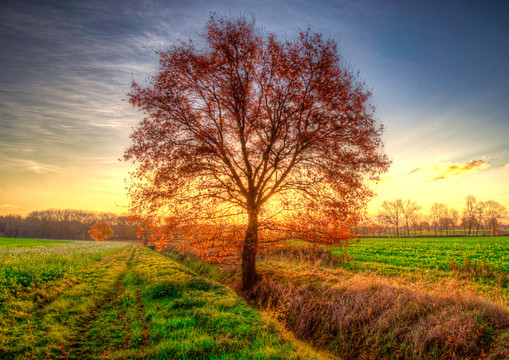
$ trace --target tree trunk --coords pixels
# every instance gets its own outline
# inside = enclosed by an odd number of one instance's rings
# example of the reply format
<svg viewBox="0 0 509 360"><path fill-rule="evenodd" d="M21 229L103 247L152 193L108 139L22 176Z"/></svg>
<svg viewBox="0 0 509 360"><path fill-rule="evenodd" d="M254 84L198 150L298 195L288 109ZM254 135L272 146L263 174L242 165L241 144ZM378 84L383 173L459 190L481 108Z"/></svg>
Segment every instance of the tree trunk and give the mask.
<svg viewBox="0 0 509 360"><path fill-rule="evenodd" d="M256 260L258 237L258 212L255 210L248 212L248 224L245 237L242 255L242 290L250 290L254 285L258 279L256 271Z"/></svg>

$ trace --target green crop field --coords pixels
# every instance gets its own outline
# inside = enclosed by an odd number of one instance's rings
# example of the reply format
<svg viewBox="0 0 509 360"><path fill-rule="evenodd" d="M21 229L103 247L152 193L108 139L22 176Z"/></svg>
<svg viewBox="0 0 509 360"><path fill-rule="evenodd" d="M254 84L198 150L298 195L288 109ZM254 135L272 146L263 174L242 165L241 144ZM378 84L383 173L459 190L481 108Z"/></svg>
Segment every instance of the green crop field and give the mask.
<svg viewBox="0 0 509 360"><path fill-rule="evenodd" d="M418 268L422 267L443 270L450 270L452 260L459 264L464 264L467 258L471 261L485 262L495 269L509 273L509 237L435 237L433 238L361 238L359 242L348 247L348 253L358 262L376 265L389 265L412 268ZM340 253L343 251L338 249L334 253Z"/></svg>
<svg viewBox="0 0 509 360"><path fill-rule="evenodd" d="M96 242L59 242L39 240L0 239L0 359L48 358L75 359L95 358L108 359L124 359L145 358L168 359L281 359L314 358L314 352L301 343L280 334L278 325L252 309L231 290L222 285L198 276L192 271L170 259L139 244Z"/></svg>
<svg viewBox="0 0 509 360"><path fill-rule="evenodd" d="M126 243L115 243L111 242L98 244L93 242L77 241L73 242L23 239L11 239L1 238L0 243L0 300L5 300L12 296L29 292L36 288L45 285L48 281L63 279L73 275L79 270L97 261L126 247Z"/></svg>
<svg viewBox="0 0 509 360"><path fill-rule="evenodd" d="M0 249L3 248L22 247L24 248L36 246L52 244L54 245L59 244L64 244L70 241L54 240L31 239L13 238L0 238Z"/></svg>

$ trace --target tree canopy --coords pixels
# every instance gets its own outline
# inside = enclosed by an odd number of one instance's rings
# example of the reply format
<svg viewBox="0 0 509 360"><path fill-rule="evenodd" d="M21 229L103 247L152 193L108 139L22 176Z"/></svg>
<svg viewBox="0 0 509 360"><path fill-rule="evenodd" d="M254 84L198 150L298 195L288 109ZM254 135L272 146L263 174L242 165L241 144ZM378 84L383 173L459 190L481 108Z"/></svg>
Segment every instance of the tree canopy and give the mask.
<svg viewBox="0 0 509 360"><path fill-rule="evenodd" d="M97 241L104 241L104 240L109 238L112 236L114 232L109 225L105 222L96 222L91 228L88 232L91 238L92 238Z"/></svg>
<svg viewBox="0 0 509 360"><path fill-rule="evenodd" d="M258 246L283 234L325 244L336 243L350 239L350 226L362 216L366 202L373 195L365 183L367 179L376 180L390 165L382 150L381 135L383 128L375 123L373 107L368 104L371 93L339 55L336 43L308 29L291 41L263 31L248 17L226 18L212 15L202 35L206 45L198 48L192 41L178 42L160 53L160 67L146 88L134 82L129 97L132 104L142 109L146 115L131 135L133 143L125 152L125 159L137 162L129 191L132 213L144 215L145 229L151 229L150 235L161 244L173 238L195 239L197 253L219 256L230 251L242 251L243 287L248 290L256 280L255 259Z"/></svg>

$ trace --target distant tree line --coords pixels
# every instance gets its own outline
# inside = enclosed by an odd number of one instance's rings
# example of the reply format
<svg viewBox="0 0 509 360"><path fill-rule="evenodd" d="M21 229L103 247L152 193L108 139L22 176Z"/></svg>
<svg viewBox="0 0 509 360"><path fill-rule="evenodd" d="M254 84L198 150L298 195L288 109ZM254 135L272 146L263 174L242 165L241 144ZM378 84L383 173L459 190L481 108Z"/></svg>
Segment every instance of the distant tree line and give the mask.
<svg viewBox="0 0 509 360"><path fill-rule="evenodd" d="M434 203L427 214L421 212L422 208L419 204L411 200L398 199L391 201L384 201L377 215L357 227L357 233L362 236L390 236L394 237L407 236L450 236L454 235L469 236L494 236L504 234L499 220L506 214L506 208L498 202L493 200L483 201L477 200L475 196L469 195L466 199L465 207L461 216L456 209L449 209L446 204Z"/></svg>
<svg viewBox="0 0 509 360"><path fill-rule="evenodd" d="M91 239L88 232L95 223L100 222L104 222L110 225L114 232L110 240L136 240L136 235L137 225L130 222L126 216L122 216L112 213L87 211L83 210L61 209L49 209L47 210L31 212L28 216L24 217L17 215L0 216L0 236L5 237L31 238L52 239L87 240Z"/></svg>

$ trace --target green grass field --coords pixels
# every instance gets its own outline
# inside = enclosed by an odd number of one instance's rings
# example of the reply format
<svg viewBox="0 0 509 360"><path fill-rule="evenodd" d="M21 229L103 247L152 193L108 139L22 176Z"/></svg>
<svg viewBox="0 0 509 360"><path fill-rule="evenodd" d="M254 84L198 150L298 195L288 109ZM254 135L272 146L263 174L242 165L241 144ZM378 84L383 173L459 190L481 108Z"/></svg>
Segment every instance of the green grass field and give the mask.
<svg viewBox="0 0 509 360"><path fill-rule="evenodd" d="M10 239L2 238L0 242L0 300L6 300L8 297L26 293L53 280L63 279L73 275L79 270L98 261L106 256L118 252L128 244L108 242L99 244L94 242L76 241L75 242L23 239Z"/></svg>
<svg viewBox="0 0 509 360"><path fill-rule="evenodd" d="M313 351L295 340L281 335L277 324L267 319L251 308L231 290L222 285L198 276L192 271L170 259L139 244L83 242L58 242L39 240L1 239L0 258L2 286L0 290L0 359L50 358L55 359L238 359L283 359L316 358Z"/></svg>
<svg viewBox="0 0 509 360"><path fill-rule="evenodd" d="M0 238L0 248L6 248L21 247L25 248L43 245L54 244L54 245L67 243L70 241L52 240L33 239L13 238Z"/></svg>
<svg viewBox="0 0 509 360"><path fill-rule="evenodd" d="M259 270L265 281L254 290L256 303L271 316L262 315L250 307L229 288L214 281L236 283L240 272L221 269L173 254L173 259L138 244L110 242L57 241L0 238L0 359L46 358L57 359L308 359L331 359L331 354L314 350L285 331L281 324L300 338L345 359L371 358L438 359L479 358L484 352L495 359L509 355L509 297L507 282L509 238L460 238L364 239L348 248L348 253L354 258L339 266L332 260L337 258L321 248L296 248L282 257L271 255L260 260ZM462 271L466 259L473 263L488 264L489 272L477 274ZM451 271L451 259L460 265L458 271ZM304 258L301 251L310 251ZM343 254L338 248L334 253Z"/></svg>
<svg viewBox="0 0 509 360"><path fill-rule="evenodd" d="M428 268L444 270L450 270L451 260L464 265L466 258L475 261L486 262L496 269L509 272L509 237L439 237L437 238L361 238L359 242L348 247L348 252L357 262L381 265L390 265L411 268ZM334 252L339 254L343 251L338 249Z"/></svg>

